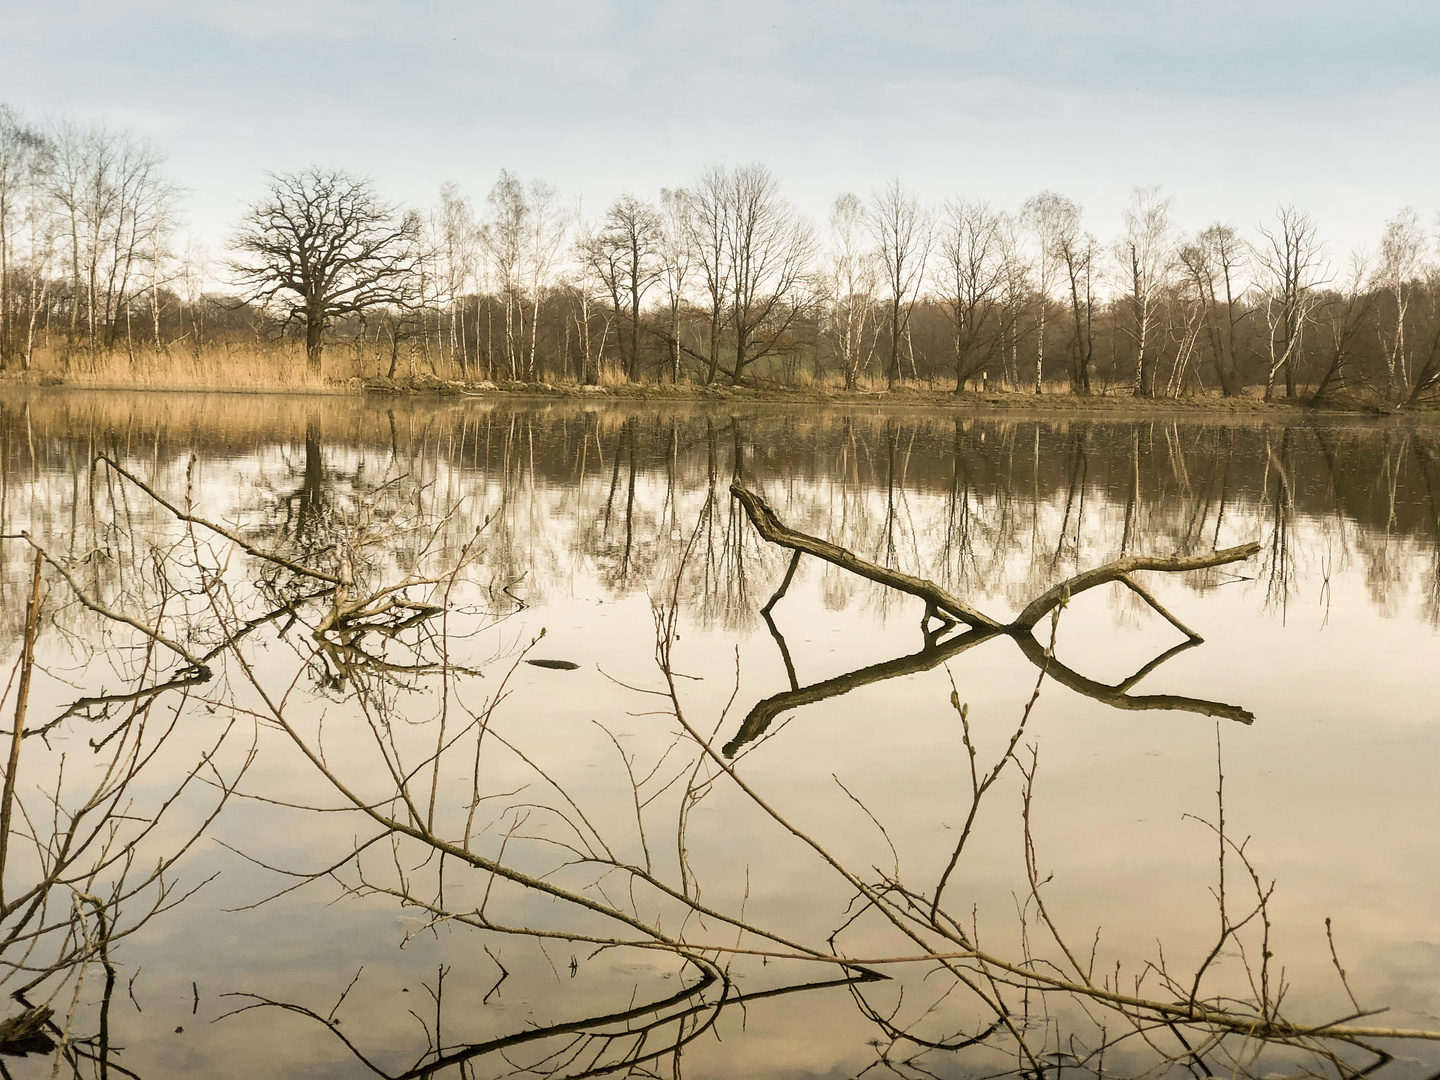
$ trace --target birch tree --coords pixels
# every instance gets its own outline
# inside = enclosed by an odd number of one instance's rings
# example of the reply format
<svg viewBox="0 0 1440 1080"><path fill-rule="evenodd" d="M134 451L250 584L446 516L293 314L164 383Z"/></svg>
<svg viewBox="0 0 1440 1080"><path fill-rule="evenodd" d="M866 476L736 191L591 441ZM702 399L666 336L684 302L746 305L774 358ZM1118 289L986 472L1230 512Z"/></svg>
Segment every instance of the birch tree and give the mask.
<svg viewBox="0 0 1440 1080"><path fill-rule="evenodd" d="M1393 305L1389 322L1380 332L1386 367L1388 401L1398 400L1409 383L1409 360L1405 335L1407 314L1416 278L1420 276L1423 268L1426 239L1415 208L1405 207L1386 223L1381 242L1374 282L1389 295Z"/></svg>
<svg viewBox="0 0 1440 1080"><path fill-rule="evenodd" d="M672 382L679 383L681 375L681 312L687 286L691 276L693 253L690 241L692 234L691 220L694 210L690 193L685 189L662 189L660 195L659 216L660 220L659 243L660 277L665 303L668 360Z"/></svg>
<svg viewBox="0 0 1440 1080"><path fill-rule="evenodd" d="M1018 363L1020 328L1030 287L1031 268L1024 254L1016 219L1010 214L1001 215L998 234L1001 245L1004 270L1001 293L1001 316L1002 328L1001 357L1003 380L1006 386L1012 387L1018 384Z"/></svg>
<svg viewBox="0 0 1440 1080"><path fill-rule="evenodd" d="M1034 390L1037 395L1043 392L1043 372L1048 310L1060 265L1060 251L1065 233L1078 233L1079 207L1070 200L1051 191L1045 191L1028 199L1021 207L1020 222L1033 239L1036 255L1034 265L1038 312L1037 349Z"/></svg>
<svg viewBox="0 0 1440 1080"><path fill-rule="evenodd" d="M517 341L516 312L520 314L519 341L523 341L523 322L522 291L523 261L529 224L529 209L523 185L513 173L503 169L487 196L488 217L482 228L482 242L505 308L505 358L510 379L518 379L520 369L520 345Z"/></svg>
<svg viewBox="0 0 1440 1080"><path fill-rule="evenodd" d="M915 300L922 286L934 232L929 215L914 195L903 188L897 178L872 195L866 219L872 234L883 275L883 287L889 318L890 339L887 372L888 389L894 390L900 382L900 340L908 326Z"/></svg>
<svg viewBox="0 0 1440 1080"><path fill-rule="evenodd" d="M531 315L531 336L527 367L529 379L537 379L537 353L541 302L552 285L559 256L564 247L573 217L570 209L561 202L557 189L545 181L535 179L527 186L526 228L524 239L524 252L532 310Z"/></svg>
<svg viewBox="0 0 1440 1080"><path fill-rule="evenodd" d="M874 256L866 234L864 206L855 194L843 193L834 200L828 222L829 239L824 262L824 287L828 302L822 333L830 339L847 390L856 389L859 374L873 353L875 332L872 324L878 276Z"/></svg>
<svg viewBox="0 0 1440 1080"><path fill-rule="evenodd" d="M579 311L576 322L583 357L579 374L582 385L593 386L599 384L600 366L610 330L611 316L601 303L602 330L598 344L593 340L592 325L596 302L604 293L614 298L613 282L615 277L614 268L605 266L603 249L598 240L598 228L581 216L577 221L572 247L573 273L572 283L577 296Z"/></svg>
<svg viewBox="0 0 1440 1080"><path fill-rule="evenodd" d="M48 146L42 135L23 121L19 114L7 105L0 104L0 369L7 367L18 350L24 359L29 357L29 349L19 350L16 334L20 313L17 309L13 279L17 263L17 241L41 209L38 205L38 182L44 171ZM32 264L36 253L32 251L29 258Z"/></svg>
<svg viewBox="0 0 1440 1080"><path fill-rule="evenodd" d="M48 140L53 148L47 192L66 222L71 285L69 318L72 343L79 331L82 310L89 354L93 360L102 348L112 348L118 340L122 315L129 338L131 304L146 282L156 280L145 272L148 259L157 274L160 261L169 257L168 240L175 225L178 192L163 174L164 156L151 143L98 126L83 126L68 122L57 125Z"/></svg>
<svg viewBox="0 0 1440 1080"><path fill-rule="evenodd" d="M465 321L465 296L474 286L477 266L479 231L470 200L463 195L456 184L448 182L440 187L438 205L432 217L432 229L438 264L437 273L438 284L449 312L450 360L457 362L463 377L469 376L468 336Z"/></svg>
<svg viewBox="0 0 1440 1080"><path fill-rule="evenodd" d="M1136 364L1133 391L1135 397L1154 398L1159 355L1157 330L1160 305L1172 279L1174 262L1171 198L1161 196L1159 187L1136 187L1123 216L1123 232L1115 246L1114 254L1123 286L1124 305L1128 308L1130 326L1125 329L1136 346Z"/></svg>

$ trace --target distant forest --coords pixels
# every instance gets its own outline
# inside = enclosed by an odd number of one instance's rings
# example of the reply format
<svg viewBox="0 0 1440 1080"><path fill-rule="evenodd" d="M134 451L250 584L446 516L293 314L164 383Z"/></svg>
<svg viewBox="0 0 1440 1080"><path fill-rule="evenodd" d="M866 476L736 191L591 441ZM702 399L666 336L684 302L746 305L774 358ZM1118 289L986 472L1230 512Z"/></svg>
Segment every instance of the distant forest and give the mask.
<svg viewBox="0 0 1440 1080"><path fill-rule="evenodd" d="M467 381L877 387L919 386L1167 398L1199 394L1402 404L1420 402L1440 389L1440 272L1432 237L1414 208L1399 209L1366 254L1329 251L1314 217L1292 205L1247 230L1221 221L1191 235L1176 228L1170 199L1155 187L1134 189L1118 236L1101 238L1086 230L1081 206L1049 190L1007 208L961 197L927 206L898 179L865 197L841 193L823 223L810 220L786 200L777 177L761 164L707 167L687 187L622 195L591 217L552 185L503 171L482 198L445 183L431 207L405 208L386 201L370 180L333 168L270 176L218 251L180 245L183 193L166 172L164 152L146 139L68 120L39 126L0 104L0 372L75 377L182 357L201 365L303 345L307 374L330 379L434 377Z"/></svg>

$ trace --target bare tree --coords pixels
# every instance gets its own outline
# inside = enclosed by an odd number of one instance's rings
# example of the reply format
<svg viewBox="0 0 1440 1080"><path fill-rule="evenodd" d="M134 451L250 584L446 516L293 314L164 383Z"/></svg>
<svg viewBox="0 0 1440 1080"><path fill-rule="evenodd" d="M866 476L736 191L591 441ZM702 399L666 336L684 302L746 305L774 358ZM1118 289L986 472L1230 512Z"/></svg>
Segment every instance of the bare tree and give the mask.
<svg viewBox="0 0 1440 1080"><path fill-rule="evenodd" d="M431 227L433 235L432 247L438 266L439 288L449 309L451 359L458 362L462 375L469 376L469 363L464 300L467 290L473 288L477 264L479 231L470 202L453 182L441 185L439 203L432 217Z"/></svg>
<svg viewBox="0 0 1440 1080"><path fill-rule="evenodd" d="M505 339L506 361L511 379L519 376L519 347L517 340L523 341L522 276L529 210L523 185L513 173L503 169L487 197L489 216L482 229L482 240L505 306ZM520 311L521 325L517 339L515 318L517 307Z"/></svg>
<svg viewBox="0 0 1440 1080"><path fill-rule="evenodd" d="M131 245L138 263L137 281L148 296L153 348L158 355L165 347L162 337L163 289L167 291L179 278L181 268L171 245L180 221L176 190L168 184L153 185L143 206L146 228L135 230L138 236L132 237ZM129 330L129 316L130 306L127 301L127 341L133 354L133 342Z"/></svg>
<svg viewBox="0 0 1440 1080"><path fill-rule="evenodd" d="M615 279L615 268L608 264L593 225L581 218L577 226L572 246L573 272L572 283L580 309L576 319L582 353L579 375L582 385L593 386L599 383L599 369L610 327L610 315L603 313L604 327L597 347L591 334L592 304L605 292L609 292L613 304L616 298L611 286Z"/></svg>
<svg viewBox="0 0 1440 1080"><path fill-rule="evenodd" d="M7 366L16 348L12 332L15 313L10 279L15 263L15 243L17 230L21 228L35 190L37 177L43 172L48 146L40 133L23 122L19 114L0 102L0 370Z"/></svg>
<svg viewBox="0 0 1440 1080"><path fill-rule="evenodd" d="M1346 391L1356 382L1359 357L1359 342L1375 308L1375 294L1370 285L1371 265L1362 250L1352 254L1349 267L1338 288L1329 298L1324 310L1324 324L1327 331L1324 366L1312 395L1313 400L1320 401L1332 398Z"/></svg>
<svg viewBox="0 0 1440 1080"><path fill-rule="evenodd" d="M609 268L608 278L616 307L616 318L624 317L629 326L628 343L623 356L626 377L632 381L638 378L641 310L645 295L664 273L664 266L660 257L664 234L660 216L652 205L628 193L615 201L608 210L596 241L603 250L597 253L598 264Z"/></svg>
<svg viewBox="0 0 1440 1080"><path fill-rule="evenodd" d="M1388 383L1386 396L1393 401L1409 386L1409 360L1405 337L1405 323L1415 279L1422 273L1426 240L1416 209L1406 206L1387 222L1382 237L1375 279L1376 284L1390 294L1394 304L1393 321L1381 334Z"/></svg>
<svg viewBox="0 0 1440 1080"><path fill-rule="evenodd" d="M811 303L811 260L816 246L810 224L781 196L778 181L764 165L756 163L732 168L713 166L704 172L690 189L684 222L690 264L698 273L706 330L703 352L680 343L680 348L705 364L704 382L709 386L722 371L737 384L744 383L746 370L758 360L789 347L791 330ZM734 359L733 367L723 367L722 353L728 344Z"/></svg>
<svg viewBox="0 0 1440 1080"><path fill-rule="evenodd" d="M1018 384L1018 359L1021 322L1030 290L1031 268L1023 252L1016 219L1007 213L1000 218L999 232L1004 270L1001 300L1002 341L1001 352L1003 383L1012 387Z"/></svg>
<svg viewBox="0 0 1440 1080"><path fill-rule="evenodd" d="M810 225L780 194L778 181L765 166L755 163L734 168L725 176L723 232L730 297L729 326L734 338L734 367L727 372L737 385L744 382L746 370L755 362L786 347L788 333L810 302L810 268L816 245Z"/></svg>
<svg viewBox="0 0 1440 1080"><path fill-rule="evenodd" d="M103 348L115 347L123 324L129 340L132 302L148 281L158 291L159 261L168 258L168 238L175 224L178 190L163 176L163 154L151 144L125 133L116 134L100 126L82 126L68 122L59 124L50 135L52 167L47 170L48 195L67 223L71 285L69 323L73 343L83 318L91 361ZM152 263L150 275L144 272L146 259Z"/></svg>
<svg viewBox="0 0 1440 1080"><path fill-rule="evenodd" d="M860 371L873 353L875 331L871 326L877 281L876 267L872 252L864 242L865 212L863 205L853 193L843 193L834 200L829 219L829 243L825 258L825 289L828 300L827 316L823 333L830 338L847 389L856 389Z"/></svg>
<svg viewBox="0 0 1440 1080"><path fill-rule="evenodd" d="M387 305L409 306L419 254L420 217L414 212L403 213L379 198L370 181L338 170L314 168L272 177L267 196L251 205L231 245L236 254L230 269L250 301L279 306L286 326L298 322L305 326L307 359L311 371L321 371L325 330L335 318Z"/></svg>
<svg viewBox="0 0 1440 1080"><path fill-rule="evenodd" d="M31 369L42 312L48 316L53 275L52 270L58 258L61 222L51 211L40 191L33 190L26 207L24 225L27 236L27 282L28 301L25 312L25 331L21 366L27 370ZM44 181L44 172L37 172L31 176L35 189L39 189Z"/></svg>
<svg viewBox="0 0 1440 1080"><path fill-rule="evenodd" d="M1420 353L1409 370L1406 404L1413 404L1430 394L1440 385L1440 268L1431 262L1425 269L1424 277L1421 283L1422 310L1426 317L1421 325L1425 327Z"/></svg>
<svg viewBox="0 0 1440 1080"><path fill-rule="evenodd" d="M1292 206L1282 206L1277 211L1275 227L1258 229L1263 242L1254 247L1254 259L1268 330L1268 369L1265 387L1265 400L1272 400L1276 376L1281 368L1285 370L1287 398L1294 399L1297 395L1295 368L1310 314L1319 298L1317 290L1327 275L1317 223L1311 215Z"/></svg>
<svg viewBox="0 0 1440 1080"><path fill-rule="evenodd" d="M985 370L1003 344L999 307L1005 286L1006 270L1002 216L984 202L962 201L946 204L939 237L943 298L952 322L956 391L961 394L967 382Z"/></svg>
<svg viewBox="0 0 1440 1080"><path fill-rule="evenodd" d="M1136 368L1133 392L1136 397L1154 398L1159 349L1155 340L1160 303L1170 283L1173 267L1171 198L1161 196L1158 187L1135 188L1123 218L1124 231L1117 243L1114 252L1124 286L1124 299L1130 313L1132 325L1127 329L1136 347Z"/></svg>
<svg viewBox="0 0 1440 1080"><path fill-rule="evenodd" d="M1248 265L1249 249L1232 226L1217 222L1195 236L1192 242L1182 247L1178 254L1201 310L1204 329L1212 354L1217 377L1223 394L1229 398L1240 393L1238 363L1238 327L1248 313L1242 301L1244 291L1242 279Z"/></svg>
<svg viewBox="0 0 1440 1080"><path fill-rule="evenodd" d="M1038 310L1037 356L1034 389L1038 395L1043 389L1043 370L1048 308L1061 257L1061 250L1067 234L1078 234L1079 208L1074 202L1051 191L1044 191L1028 199L1021 207L1020 222L1035 240L1037 258L1035 262Z"/></svg>
<svg viewBox="0 0 1440 1080"><path fill-rule="evenodd" d="M177 283L181 292L182 312L188 311L191 323L189 331L182 331L181 339L190 335L192 349L198 358L205 343L205 318L207 305L205 288L212 276L212 257L210 249L192 237L188 239L180 262Z"/></svg>
<svg viewBox="0 0 1440 1080"><path fill-rule="evenodd" d="M557 190L547 182L535 179L527 187L527 229L525 237L525 253L532 310L530 347L527 369L532 380L538 377L536 368L541 304L544 296L551 286L557 260L564 247L573 217L568 207L560 201Z"/></svg>
<svg viewBox="0 0 1440 1080"><path fill-rule="evenodd" d="M712 166L702 174L692 189L691 212L685 221L690 249L700 273L707 323L706 353L699 357L706 365L704 381L707 386L713 383L719 371L721 332L730 298L731 286L727 233L729 173L722 166Z"/></svg>
<svg viewBox="0 0 1440 1080"><path fill-rule="evenodd" d="M890 352L887 370L888 389L895 390L900 380L900 341L907 328L915 300L922 285L933 236L929 215L914 195L903 188L899 179L889 181L884 189L872 194L867 219L884 273L890 329Z"/></svg>
<svg viewBox="0 0 1440 1080"><path fill-rule="evenodd" d="M660 222L659 241L660 281L664 292L667 321L666 338L672 382L678 383L681 375L680 345L681 311L694 257L690 241L692 235L691 218L694 212L691 196L687 189L662 189L660 193Z"/></svg>
<svg viewBox="0 0 1440 1080"><path fill-rule="evenodd" d="M1063 267L1068 288L1073 326L1071 339L1070 382L1072 393L1088 395L1092 392L1091 378L1094 348L1095 280L1098 243L1093 234L1081 231L1079 225L1079 210L1077 206L1075 215L1057 237L1057 254Z"/></svg>

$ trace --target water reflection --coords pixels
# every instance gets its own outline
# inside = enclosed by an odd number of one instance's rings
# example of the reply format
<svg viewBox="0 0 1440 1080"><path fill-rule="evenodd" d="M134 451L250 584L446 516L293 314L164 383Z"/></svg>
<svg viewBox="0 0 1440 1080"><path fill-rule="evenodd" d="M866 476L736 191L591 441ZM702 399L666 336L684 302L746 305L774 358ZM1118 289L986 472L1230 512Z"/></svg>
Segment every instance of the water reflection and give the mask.
<svg viewBox="0 0 1440 1080"><path fill-rule="evenodd" d="M486 557L501 575L547 589L578 559L593 559L614 591L643 588L665 578L677 555L679 534L698 522L701 554L689 566L694 601L718 621L745 625L753 556L726 492L735 477L757 483L798 528L808 528L879 562L912 572L922 569L951 591L989 590L1003 576L1013 604L1086 565L1138 550L1189 551L1216 545L1261 522L1267 601L1282 609L1302 567L1362 565L1375 602L1393 611L1417 593L1430 619L1436 616L1436 452L1440 429L1378 421L1321 421L1292 425L1001 419L847 411L814 415L758 407L745 415L551 406L537 410L467 405L365 407L355 403L268 402L254 416L204 403L191 410L123 399L55 394L0 405L0 460L6 528L67 534L71 551L95 537L97 501L116 496L103 476L92 485L89 464L102 451L177 483L192 452L203 470L228 469L274 503L279 533L303 538L326 512L331 489L355 482L366 469L403 471L421 482L431 509L476 492L456 536L496 513ZM1409 575L1417 552L1431 557L1423 580ZM850 585L836 581L834 603L842 603Z"/></svg>
<svg viewBox="0 0 1440 1080"><path fill-rule="evenodd" d="M254 862L232 919L253 926L318 891L325 910L296 917L361 925L367 911L407 912L406 954L433 942L443 959L421 983L413 967L354 976L354 949L294 958L252 938L233 954L264 962L242 993L209 1013L218 1031L268 1032L272 1014L301 1024L334 1073L467 1076L516 1068L554 1075L877 1070L891 1075L1295 1069L1346 1077L1381 1065L1398 1076L1421 1066L1364 1049L1384 1033L1306 958L1280 973L1269 935L1274 898L1249 847L1225 826L1226 803L1183 805L1215 827L1219 912L1141 900L1126 918L1166 917L1164 954L1124 926L1113 946L1089 945L1090 907L1163 866L1174 837L1132 849L1100 887L1056 894L1035 830L1047 807L1089 823L1100 793L1126 776L1125 822L1165 800L1124 751L1187 739L1179 773L1225 788L1214 761L1263 755L1191 717L1165 737L1109 712L1169 710L1257 723L1239 731L1289 736L1290 720L1234 662L1238 651L1286 665L1296 654L1274 628L1338 594L1337 628L1355 624L1351 582L1424 645L1436 611L1435 431L1397 424L1216 425L823 412L267 402L253 416L58 393L7 403L0 417L0 533L27 533L53 560L46 677L35 704L56 737L84 737L140 710L254 726L254 752L238 747L227 776L251 772L213 833ZM1108 618L1078 600L1063 616L1059 652L1037 628L1064 580L1126 555L1189 557L1254 539L1262 550L1242 572L1230 566L1113 597ZM787 525L948 592L943 609L825 563L801 566L758 536L731 487L760 491ZM1067 791L1068 750L1050 796L1029 748L1066 746L1045 710L1085 724L1088 783ZM233 1061L191 1030L209 1074L285 1071L294 1043L262 1038ZM132 1073L179 1076L137 1014L125 1016ZM1086 829L1064 869L1105 862L1119 819ZM1416 938L1425 939L1424 882L1392 885ZM787 1054L755 1069L744 1062L770 1015ZM29 585L20 539L4 544L6 601ZM1133 623L1143 649L1112 679L1098 658L1123 644ZM525 668L541 630L574 668ZM22 601L2 614L12 652L25 625ZM1419 985L1403 1008L1422 1017L1440 998ZM1369 952L1346 966L1373 979L1388 969ZM397 996L424 989L423 1009ZM1325 875L1349 873L1338 853Z"/></svg>
<svg viewBox="0 0 1440 1080"><path fill-rule="evenodd" d="M227 1015L236 1015L254 1009L279 1009L305 1017L333 1035L368 1073L392 1080L417 1080L448 1075L468 1076L478 1069L575 1079L611 1075L682 1075L685 1052L698 1039L714 1036L716 1023L725 1010L741 1010L786 996L855 988L880 977L869 973L743 992L722 974L703 968L696 972L694 980L663 998L612 1011L524 1029L476 1043L455 1045L442 1038L446 1020L445 981L450 969L439 967L432 985L424 984L433 1012L429 1017L413 1014L424 1028L427 1046L409 1066L392 1070L372 1059L339 1029L335 1015L343 999L325 1015L303 1005L244 994L253 1000Z"/></svg>

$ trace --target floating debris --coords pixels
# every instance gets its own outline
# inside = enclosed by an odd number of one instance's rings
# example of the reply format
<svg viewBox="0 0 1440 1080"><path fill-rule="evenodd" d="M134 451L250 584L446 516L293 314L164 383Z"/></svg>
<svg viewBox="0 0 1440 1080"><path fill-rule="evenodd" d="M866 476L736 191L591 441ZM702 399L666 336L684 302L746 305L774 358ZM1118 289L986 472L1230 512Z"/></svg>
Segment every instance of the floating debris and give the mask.
<svg viewBox="0 0 1440 1080"><path fill-rule="evenodd" d="M55 1048L55 1044L45 1030L54 1014L50 1008L42 1006L29 1009L0 1023L0 1054L21 1057L31 1054L47 1054Z"/></svg>
<svg viewBox="0 0 1440 1080"><path fill-rule="evenodd" d="M573 670L578 669L580 665L571 661L554 659L528 659L524 662L531 665L543 668L557 670Z"/></svg>

